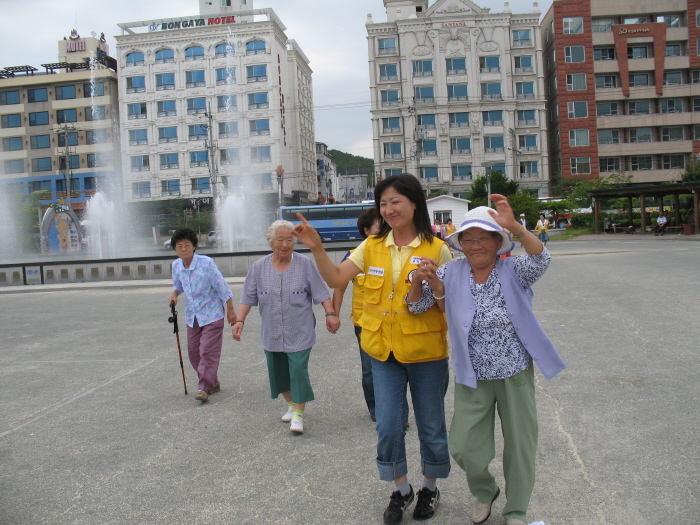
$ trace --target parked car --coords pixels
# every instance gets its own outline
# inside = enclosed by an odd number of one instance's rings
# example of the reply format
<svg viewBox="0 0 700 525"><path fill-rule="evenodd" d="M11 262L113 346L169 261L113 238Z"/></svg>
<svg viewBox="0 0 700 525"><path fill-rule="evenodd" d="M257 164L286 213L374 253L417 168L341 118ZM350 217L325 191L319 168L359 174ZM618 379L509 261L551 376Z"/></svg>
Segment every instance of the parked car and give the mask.
<svg viewBox="0 0 700 525"><path fill-rule="evenodd" d="M207 235L207 246L217 246L220 244L221 240L221 232L216 230L211 230Z"/></svg>
<svg viewBox="0 0 700 525"><path fill-rule="evenodd" d="M171 244L171 240L170 238L166 240L165 240L163 244L163 247L166 249L172 249Z"/></svg>

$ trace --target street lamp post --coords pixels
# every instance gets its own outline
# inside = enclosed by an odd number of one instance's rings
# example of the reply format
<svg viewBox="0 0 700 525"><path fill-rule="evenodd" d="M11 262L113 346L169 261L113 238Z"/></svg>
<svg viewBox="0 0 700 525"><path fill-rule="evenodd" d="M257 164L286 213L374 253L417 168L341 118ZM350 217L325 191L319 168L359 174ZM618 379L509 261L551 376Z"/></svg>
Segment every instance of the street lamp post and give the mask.
<svg viewBox="0 0 700 525"><path fill-rule="evenodd" d="M206 119L207 117L208 123L201 126L206 129L208 138L205 142L205 148L207 149L209 157L208 164L210 179L212 190L212 203L211 208L213 212L217 203L217 182L216 157L217 144L213 139L213 117L210 105L208 102L207 107L207 112L203 113Z"/></svg>
<svg viewBox="0 0 700 525"><path fill-rule="evenodd" d="M485 169L485 174L487 182L487 206L491 208L491 202L489 198L491 194L491 172L492 166L496 164L494 161L486 161L481 164Z"/></svg>

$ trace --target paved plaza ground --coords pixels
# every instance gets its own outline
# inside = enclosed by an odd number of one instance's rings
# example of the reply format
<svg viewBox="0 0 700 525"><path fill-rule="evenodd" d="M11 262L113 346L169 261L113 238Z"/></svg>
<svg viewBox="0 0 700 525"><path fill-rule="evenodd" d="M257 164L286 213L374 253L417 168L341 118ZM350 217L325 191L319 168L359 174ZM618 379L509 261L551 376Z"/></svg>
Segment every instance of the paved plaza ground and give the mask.
<svg viewBox="0 0 700 525"><path fill-rule="evenodd" d="M304 435L292 435L280 420L284 402L269 399L266 366L259 339L260 321L256 308L247 319L241 344L233 341L227 328L220 371L222 389L206 404L195 401L196 373L185 363L190 396L184 394L172 325L167 324L170 285L166 280L0 288L0 380L0 525L192 524L379 524L393 485L379 481L374 459L376 436L362 397L359 356L348 314L349 290L338 335L328 334L320 322L309 368L317 399L307 406ZM570 368L549 382L536 373L540 432L536 482L528 519L548 524L700 524L700 447L698 441L700 394L699 344L700 326L700 244L679 236L654 237L622 234L549 242L554 261L535 288L535 312ZM450 478L438 482L443 497L431 525L468 524L472 501L463 472L454 464ZM414 421L407 435L409 478L414 486L420 482L418 444ZM503 494L497 501L488 525L502 524ZM503 488L500 449L492 468ZM237 304L243 279L230 279ZM452 416L453 386L447 395L448 423ZM184 327L184 305L180 304L181 323Z"/></svg>

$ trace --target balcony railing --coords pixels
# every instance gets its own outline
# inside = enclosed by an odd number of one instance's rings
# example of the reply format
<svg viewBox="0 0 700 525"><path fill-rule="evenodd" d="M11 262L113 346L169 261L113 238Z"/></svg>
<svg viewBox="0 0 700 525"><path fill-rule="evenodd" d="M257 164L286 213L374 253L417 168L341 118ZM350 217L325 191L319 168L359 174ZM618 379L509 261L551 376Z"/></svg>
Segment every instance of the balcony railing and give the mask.
<svg viewBox="0 0 700 525"><path fill-rule="evenodd" d="M501 126L503 125L503 121L502 120L496 121L491 121L485 120L484 122L484 126Z"/></svg>
<svg viewBox="0 0 700 525"><path fill-rule="evenodd" d="M452 70L447 70L447 75L464 75L467 73L466 69L450 69Z"/></svg>
<svg viewBox="0 0 700 525"><path fill-rule="evenodd" d="M174 57L170 58L166 58L156 59L155 62L157 64L169 63L173 63L174 61Z"/></svg>
<svg viewBox="0 0 700 525"><path fill-rule="evenodd" d="M250 162L257 163L271 162L271 157L267 156L263 157L252 157Z"/></svg>
<svg viewBox="0 0 700 525"><path fill-rule="evenodd" d="M239 136L238 132L222 132L224 133L219 133L219 138L235 138Z"/></svg>
<svg viewBox="0 0 700 525"><path fill-rule="evenodd" d="M539 146L523 146L525 147L520 147L520 150L523 151L535 152L539 150L538 147Z"/></svg>
<svg viewBox="0 0 700 525"><path fill-rule="evenodd" d="M228 78L220 79L216 80L216 85L236 84L236 78L234 77L230 77Z"/></svg>
<svg viewBox="0 0 700 525"><path fill-rule="evenodd" d="M174 137L160 137L159 139L159 143L163 143L178 142L178 137L176 136Z"/></svg>
<svg viewBox="0 0 700 525"><path fill-rule="evenodd" d="M529 120L518 120L518 125L525 126L536 125L536 120L531 120L527 119Z"/></svg>
<svg viewBox="0 0 700 525"><path fill-rule="evenodd" d="M424 151L421 153L425 156L437 156L438 153L437 150L430 150L428 151Z"/></svg>
<svg viewBox="0 0 700 525"><path fill-rule="evenodd" d="M400 104L401 103L397 100L392 100L390 101L382 101L381 104L382 107L388 107L399 106Z"/></svg>
<svg viewBox="0 0 700 525"><path fill-rule="evenodd" d="M195 81L191 82L187 82L186 84L186 88L203 87L207 86L206 85L205 81Z"/></svg>
<svg viewBox="0 0 700 525"><path fill-rule="evenodd" d="M471 153L471 149L455 149L451 151L453 155L469 154Z"/></svg>
<svg viewBox="0 0 700 525"><path fill-rule="evenodd" d="M472 180L472 176L468 175L453 175L452 177L452 181L463 181Z"/></svg>
<svg viewBox="0 0 700 525"><path fill-rule="evenodd" d="M513 47L524 47L531 46L532 44L532 40L528 39L521 39L519 40L514 40L513 43Z"/></svg>
<svg viewBox="0 0 700 525"><path fill-rule="evenodd" d="M127 88L126 91L127 94L141 92L145 92L147 88L143 87L130 87L132 88Z"/></svg>
<svg viewBox="0 0 700 525"><path fill-rule="evenodd" d="M502 99L502 95L500 93L498 94L482 94L481 96L482 100L487 100L496 99L494 100Z"/></svg>
<svg viewBox="0 0 700 525"><path fill-rule="evenodd" d="M268 129L264 129L262 130L251 130L250 132L250 136L257 136L266 135L270 135L270 130Z"/></svg>
<svg viewBox="0 0 700 525"><path fill-rule="evenodd" d="M132 195L133 198L149 198L151 197L151 193L149 192L133 192Z"/></svg>
<svg viewBox="0 0 700 525"><path fill-rule="evenodd" d="M504 147L492 147L490 148L485 148L485 152L488 153L500 152L504 152Z"/></svg>
<svg viewBox="0 0 700 525"><path fill-rule="evenodd" d="M539 173L537 172L520 171L520 177L523 178L535 178L539 177Z"/></svg>
<svg viewBox="0 0 700 525"><path fill-rule="evenodd" d="M619 144L620 142L619 138L601 138L599 135L598 142L600 144Z"/></svg>
<svg viewBox="0 0 700 525"><path fill-rule="evenodd" d="M159 111L157 114L158 117L175 116L177 115L177 111L175 110L169 110L165 111Z"/></svg>
<svg viewBox="0 0 700 525"><path fill-rule="evenodd" d="M395 128L383 128L382 131L384 133L396 133L401 131L401 128L399 127ZM420 130L420 125L419 128Z"/></svg>
<svg viewBox="0 0 700 525"><path fill-rule="evenodd" d="M435 101L434 97L429 97L431 98L418 98L414 99L416 104L433 104Z"/></svg>
<svg viewBox="0 0 700 525"><path fill-rule="evenodd" d="M127 67L137 66L141 66L145 65L145 61L143 60L137 60L135 61L127 61L126 64Z"/></svg>
<svg viewBox="0 0 700 525"><path fill-rule="evenodd" d="M385 159L401 159L402 157L402 153L385 153L384 156Z"/></svg>
<svg viewBox="0 0 700 525"><path fill-rule="evenodd" d="M517 94L516 97L518 99L534 99L534 94L532 93L520 93L522 94Z"/></svg>
<svg viewBox="0 0 700 525"><path fill-rule="evenodd" d="M179 163L163 163L165 164L160 164L160 168L161 170L172 169L179 169Z"/></svg>
<svg viewBox="0 0 700 525"><path fill-rule="evenodd" d="M158 91L165 90L174 90L175 88L175 84L160 84L156 86L156 90Z"/></svg>
<svg viewBox="0 0 700 525"><path fill-rule="evenodd" d="M262 82L267 81L268 77L266 75L264 76L252 76L247 78L247 82L249 83L258 82Z"/></svg>
<svg viewBox="0 0 700 525"><path fill-rule="evenodd" d="M147 114L145 113L135 113L133 114L129 114L128 117L129 120L134 119L145 119L147 118Z"/></svg>
<svg viewBox="0 0 700 525"><path fill-rule="evenodd" d="M221 159L220 163L223 165L230 165L239 164L240 162L239 158L234 158L230 159Z"/></svg>
<svg viewBox="0 0 700 525"><path fill-rule="evenodd" d="M217 106L217 111L219 112L236 111L237 109L237 105L232 105L226 106L228 105Z"/></svg>
<svg viewBox="0 0 700 525"><path fill-rule="evenodd" d="M188 139L189 141L206 140L207 136L206 134L195 134L193 135L188 135Z"/></svg>
<svg viewBox="0 0 700 525"><path fill-rule="evenodd" d="M433 76L433 72L431 71L413 71L413 77L429 77Z"/></svg>
<svg viewBox="0 0 700 525"><path fill-rule="evenodd" d="M268 109L269 107L269 103L265 102L266 103L261 103L249 104L248 107L250 109Z"/></svg>
<svg viewBox="0 0 700 525"><path fill-rule="evenodd" d="M179 196L180 194L180 190L162 190L161 192L161 196Z"/></svg>
<svg viewBox="0 0 700 525"><path fill-rule="evenodd" d="M185 57L185 61L191 61L200 60L204 60L204 55L191 55Z"/></svg>
<svg viewBox="0 0 700 525"><path fill-rule="evenodd" d="M211 192L210 188L192 188L191 191L192 194L200 194L209 193Z"/></svg>
<svg viewBox="0 0 700 525"><path fill-rule="evenodd" d="M481 73L491 73L500 72L500 67L483 67L479 69Z"/></svg>
<svg viewBox="0 0 700 525"><path fill-rule="evenodd" d="M250 55L265 54L267 53L267 49L251 49L253 50L248 50L246 51L246 55Z"/></svg>
<svg viewBox="0 0 700 525"><path fill-rule="evenodd" d="M469 126L469 122L454 122L450 123L450 128L468 128Z"/></svg>
<svg viewBox="0 0 700 525"><path fill-rule="evenodd" d="M131 166L131 171L134 172L146 171L150 171L150 166Z"/></svg>
<svg viewBox="0 0 700 525"><path fill-rule="evenodd" d="M130 140L129 143L130 146L139 145L147 145L148 143L148 139L137 139L133 140Z"/></svg>
<svg viewBox="0 0 700 525"><path fill-rule="evenodd" d="M436 129L436 128L435 124L422 124L417 126L417 129L420 130ZM397 132L401 130L397 128Z"/></svg>
<svg viewBox="0 0 700 525"><path fill-rule="evenodd" d="M389 76L380 76L380 81L396 81L398 80L398 76L396 75L391 75Z"/></svg>
<svg viewBox="0 0 700 525"><path fill-rule="evenodd" d="M382 48L378 50L378 55L382 55L395 54L397 53L397 48L395 47L388 47L386 48Z"/></svg>
<svg viewBox="0 0 700 525"><path fill-rule="evenodd" d="M457 101L467 101L469 97L465 96L451 96L449 97L448 98L448 102Z"/></svg>
<svg viewBox="0 0 700 525"><path fill-rule="evenodd" d="M534 72L534 68L532 67L516 67L515 69L515 73L525 73Z"/></svg>
<svg viewBox="0 0 700 525"><path fill-rule="evenodd" d="M190 163L190 167L207 167L209 164L207 160L203 160L205 161L191 161Z"/></svg>
<svg viewBox="0 0 700 525"><path fill-rule="evenodd" d="M197 114L201 114L206 113L206 108L189 108L191 109L187 109L187 114L190 115Z"/></svg>

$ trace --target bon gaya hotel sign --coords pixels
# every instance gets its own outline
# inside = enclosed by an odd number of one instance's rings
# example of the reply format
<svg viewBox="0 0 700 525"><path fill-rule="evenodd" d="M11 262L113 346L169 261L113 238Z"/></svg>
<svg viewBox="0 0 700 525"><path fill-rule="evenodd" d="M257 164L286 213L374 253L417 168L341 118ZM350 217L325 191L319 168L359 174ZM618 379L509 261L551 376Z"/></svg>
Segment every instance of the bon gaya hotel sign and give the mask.
<svg viewBox="0 0 700 525"><path fill-rule="evenodd" d="M220 17L216 17L180 20L164 22L160 23L154 22L149 25L149 31L168 30L197 27L212 26L218 25L231 24L235 23L235 16L222 16Z"/></svg>

